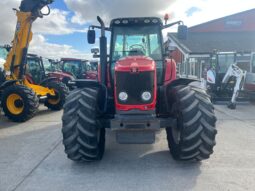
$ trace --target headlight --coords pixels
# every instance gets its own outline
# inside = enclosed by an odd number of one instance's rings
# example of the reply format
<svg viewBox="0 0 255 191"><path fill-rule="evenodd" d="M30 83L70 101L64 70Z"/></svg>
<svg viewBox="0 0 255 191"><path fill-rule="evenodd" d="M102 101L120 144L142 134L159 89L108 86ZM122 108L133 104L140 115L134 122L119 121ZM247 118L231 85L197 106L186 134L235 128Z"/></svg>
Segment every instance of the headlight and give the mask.
<svg viewBox="0 0 255 191"><path fill-rule="evenodd" d="M146 91L147 92L143 92L141 96L142 100L145 101L149 101L150 100L152 96L150 92Z"/></svg>
<svg viewBox="0 0 255 191"><path fill-rule="evenodd" d="M119 100L124 101L126 101L128 98L128 94L125 92L120 92L119 95Z"/></svg>

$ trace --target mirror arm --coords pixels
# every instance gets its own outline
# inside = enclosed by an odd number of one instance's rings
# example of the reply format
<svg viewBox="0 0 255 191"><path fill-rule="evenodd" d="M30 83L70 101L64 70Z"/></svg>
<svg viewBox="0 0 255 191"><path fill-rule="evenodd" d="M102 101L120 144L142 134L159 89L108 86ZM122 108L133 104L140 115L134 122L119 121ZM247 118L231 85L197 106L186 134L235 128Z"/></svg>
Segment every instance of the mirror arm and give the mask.
<svg viewBox="0 0 255 191"><path fill-rule="evenodd" d="M98 29L102 29L102 27L100 26L92 25L88 28L90 29L94 29L97 28ZM109 27L105 27L105 31L111 31Z"/></svg>
<svg viewBox="0 0 255 191"><path fill-rule="evenodd" d="M179 25L182 24L183 25L184 24L183 21L176 21L178 22L171 23L163 26L163 29L165 29L173 26L177 24Z"/></svg>

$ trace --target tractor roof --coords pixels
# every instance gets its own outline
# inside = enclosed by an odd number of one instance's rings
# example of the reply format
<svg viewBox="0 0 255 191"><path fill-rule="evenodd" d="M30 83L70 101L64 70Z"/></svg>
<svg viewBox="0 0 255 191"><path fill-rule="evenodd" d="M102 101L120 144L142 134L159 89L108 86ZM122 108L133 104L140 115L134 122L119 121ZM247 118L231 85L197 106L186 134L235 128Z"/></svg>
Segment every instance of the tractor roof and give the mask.
<svg viewBox="0 0 255 191"><path fill-rule="evenodd" d="M27 54L27 58L30 58L39 59L39 56L35 54Z"/></svg>
<svg viewBox="0 0 255 191"><path fill-rule="evenodd" d="M117 18L112 20L110 26L110 28L118 26L128 26L133 25L131 26L138 25L156 25L163 26L162 20L160 18L154 17L132 17L130 18Z"/></svg>
<svg viewBox="0 0 255 191"><path fill-rule="evenodd" d="M61 61L89 61L84 59L70 58L61 58Z"/></svg>
<svg viewBox="0 0 255 191"><path fill-rule="evenodd" d="M27 56L34 57L38 57L38 55L29 53L28 55L27 53Z"/></svg>

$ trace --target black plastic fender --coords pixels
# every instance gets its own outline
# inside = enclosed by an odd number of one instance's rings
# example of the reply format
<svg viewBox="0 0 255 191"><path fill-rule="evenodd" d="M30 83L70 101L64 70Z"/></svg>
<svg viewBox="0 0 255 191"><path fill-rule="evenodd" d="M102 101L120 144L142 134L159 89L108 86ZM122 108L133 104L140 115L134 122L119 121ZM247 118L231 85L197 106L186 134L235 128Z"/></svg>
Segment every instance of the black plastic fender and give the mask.
<svg viewBox="0 0 255 191"><path fill-rule="evenodd" d="M99 108L101 113L105 113L107 110L109 96L107 87L103 84L97 81L93 80L81 79L77 79L79 80L75 80L69 81L68 86L68 87L77 88L98 88L100 91L100 95L103 95L101 96L100 97L99 104L100 108Z"/></svg>
<svg viewBox="0 0 255 191"><path fill-rule="evenodd" d="M182 85L187 85L193 82L199 82L199 80L195 79L184 78L181 78L177 79L166 85L168 87L172 87Z"/></svg>
<svg viewBox="0 0 255 191"><path fill-rule="evenodd" d="M177 79L168 84L164 85L160 87L159 86L158 92L157 103L156 113L161 116L168 115L169 111L171 108L168 107L169 99L171 99L169 93L168 95L169 90L173 88L174 87L181 85L185 85L186 86L193 82L199 82L199 80L186 78L181 78Z"/></svg>

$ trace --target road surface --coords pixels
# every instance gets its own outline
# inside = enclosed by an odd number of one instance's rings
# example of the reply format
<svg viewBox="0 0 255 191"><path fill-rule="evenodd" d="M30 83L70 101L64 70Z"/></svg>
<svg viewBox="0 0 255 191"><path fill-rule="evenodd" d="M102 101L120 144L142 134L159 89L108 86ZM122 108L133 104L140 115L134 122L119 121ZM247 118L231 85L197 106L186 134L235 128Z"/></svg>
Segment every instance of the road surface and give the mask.
<svg viewBox="0 0 255 191"><path fill-rule="evenodd" d="M233 191L250 190L255 190L255 105L244 104L239 106L235 111L229 110L223 105L216 105L216 114L218 118L217 127L218 131L217 142L214 153L209 160L198 163L191 163L177 162L173 160L168 150L165 132L162 130L157 136L156 144L152 145L120 145L115 142L114 133L108 131L105 156L101 162L85 164L81 163L74 163L66 158L61 140L61 116L62 112L51 112L42 107L39 114L27 123L18 124L10 122L2 116L0 118L0 191L105 191L166 191L173 190L182 191L187 190L208 191L235 190Z"/></svg>

